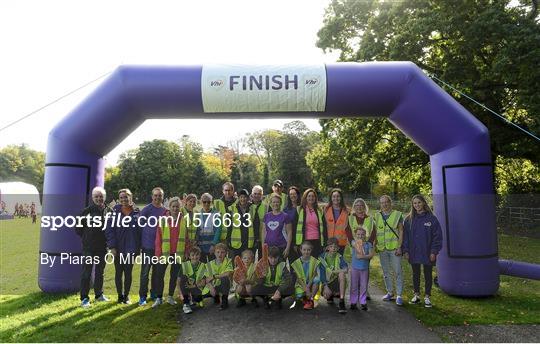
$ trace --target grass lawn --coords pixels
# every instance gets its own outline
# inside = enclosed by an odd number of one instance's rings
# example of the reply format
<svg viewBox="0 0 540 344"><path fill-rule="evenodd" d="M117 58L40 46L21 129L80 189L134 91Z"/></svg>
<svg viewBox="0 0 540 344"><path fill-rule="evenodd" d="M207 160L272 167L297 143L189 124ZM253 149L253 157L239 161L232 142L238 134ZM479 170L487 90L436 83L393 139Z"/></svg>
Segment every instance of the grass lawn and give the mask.
<svg viewBox="0 0 540 344"><path fill-rule="evenodd" d="M175 307L166 304L155 310L149 307L139 307L135 304L127 306L117 304L114 283L114 266L107 265L105 275L104 292L112 301L105 303L93 303L89 309L80 308L79 294L46 294L41 292L37 284L39 237L39 224L32 225L30 219L17 219L0 222L0 342L174 342L180 333L180 325L177 321ZM137 303L138 293L140 266L136 265L133 272L133 282L130 298ZM93 290L90 298L93 302Z"/></svg>
<svg viewBox="0 0 540 344"><path fill-rule="evenodd" d="M404 293L405 307L427 326L482 324L540 324L540 281L531 280L506 276L502 276L499 290L496 296L474 299L470 299L446 295L433 285L432 296L433 308L427 309L420 305L412 305L407 303L413 295L412 271L408 262L403 261L404 283ZM522 237L513 237L506 235L498 235L499 245L499 254L501 258L516 260L539 264L540 240ZM372 260L370 280L374 282L383 290L385 289L378 256ZM421 279L421 291L423 291L423 273Z"/></svg>

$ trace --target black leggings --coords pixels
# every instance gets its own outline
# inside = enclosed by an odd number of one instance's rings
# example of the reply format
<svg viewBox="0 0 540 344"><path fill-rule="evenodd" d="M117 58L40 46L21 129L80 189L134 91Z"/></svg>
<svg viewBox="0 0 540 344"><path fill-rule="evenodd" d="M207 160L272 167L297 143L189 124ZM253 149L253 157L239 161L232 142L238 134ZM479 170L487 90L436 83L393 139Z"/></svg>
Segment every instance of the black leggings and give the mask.
<svg viewBox="0 0 540 344"><path fill-rule="evenodd" d="M168 264L156 264L157 271L156 284L156 291L157 297L162 298L165 285L165 277L166 271ZM174 296L174 292L176 288L177 280L179 273L181 269L181 265L178 263L174 263L170 265L169 293L169 296Z"/></svg>
<svg viewBox="0 0 540 344"><path fill-rule="evenodd" d="M115 282L117 293L120 296L124 295L128 297L132 282L132 277L133 263L127 263L121 264L119 258L115 257L114 261L115 269ZM123 282L122 280L123 276L124 278Z"/></svg>
<svg viewBox="0 0 540 344"><path fill-rule="evenodd" d="M425 293L427 296L431 296L432 280L432 265L417 264L411 264L412 269L413 273L413 282L414 292L418 294L420 293L420 275L421 265L422 265L424 269L425 289Z"/></svg>

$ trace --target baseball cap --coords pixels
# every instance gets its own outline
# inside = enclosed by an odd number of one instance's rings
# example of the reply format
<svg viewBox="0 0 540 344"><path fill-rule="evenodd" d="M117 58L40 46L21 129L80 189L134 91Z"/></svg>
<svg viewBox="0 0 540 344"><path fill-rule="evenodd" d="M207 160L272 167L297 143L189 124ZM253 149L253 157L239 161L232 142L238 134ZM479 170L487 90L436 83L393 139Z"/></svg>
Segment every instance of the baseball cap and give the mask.
<svg viewBox="0 0 540 344"><path fill-rule="evenodd" d="M282 181L278 179L279 180L275 180L272 185L276 185L280 187L283 187L284 185Z"/></svg>

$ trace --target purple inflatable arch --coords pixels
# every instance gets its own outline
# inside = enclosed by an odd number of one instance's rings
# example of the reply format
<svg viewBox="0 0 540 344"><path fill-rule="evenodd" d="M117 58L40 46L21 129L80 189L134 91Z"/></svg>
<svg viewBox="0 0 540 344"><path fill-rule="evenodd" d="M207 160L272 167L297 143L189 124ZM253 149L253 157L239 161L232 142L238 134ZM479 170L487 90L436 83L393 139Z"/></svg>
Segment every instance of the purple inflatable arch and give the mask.
<svg viewBox="0 0 540 344"><path fill-rule="evenodd" d="M495 220L495 205L489 135L486 127L449 95L440 88L415 65L408 62L384 62L378 63L339 63L326 65L326 102L324 111L315 112L243 113L204 113L201 86L202 66L159 67L121 66L83 102L57 125L49 134L44 185L43 215L77 215L90 201L90 191L94 186L104 186L104 156L147 119L162 118L240 118L273 117L333 117L384 116L430 156L435 212L443 227L444 244L437 263L440 287L448 294L467 296L493 295L498 290L500 273ZM79 290L81 265L65 263L61 264L39 264L39 287L46 292L67 292ZM81 241L71 229L52 230L41 227L40 252L58 256L62 251L76 256L81 254Z"/></svg>

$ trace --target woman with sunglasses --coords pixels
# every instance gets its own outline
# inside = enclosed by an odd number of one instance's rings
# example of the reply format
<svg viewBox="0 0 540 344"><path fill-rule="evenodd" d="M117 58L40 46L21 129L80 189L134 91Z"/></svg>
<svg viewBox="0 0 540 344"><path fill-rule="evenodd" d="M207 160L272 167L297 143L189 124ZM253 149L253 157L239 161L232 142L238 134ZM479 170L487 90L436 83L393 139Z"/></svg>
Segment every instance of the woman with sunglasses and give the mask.
<svg viewBox="0 0 540 344"><path fill-rule="evenodd" d="M212 208L213 197L208 192L201 195L202 207L198 215L201 223L196 223L197 227L196 230L195 243L201 250L201 262L205 263L214 259L215 259L214 252L214 246L220 241L221 229L221 219L220 212Z"/></svg>

